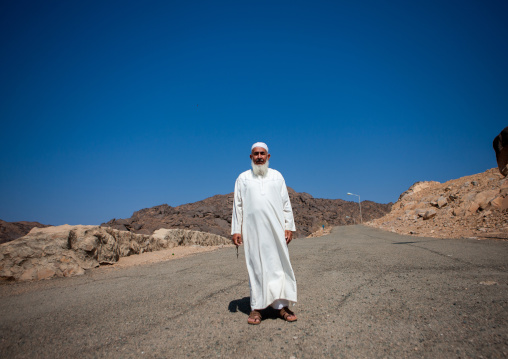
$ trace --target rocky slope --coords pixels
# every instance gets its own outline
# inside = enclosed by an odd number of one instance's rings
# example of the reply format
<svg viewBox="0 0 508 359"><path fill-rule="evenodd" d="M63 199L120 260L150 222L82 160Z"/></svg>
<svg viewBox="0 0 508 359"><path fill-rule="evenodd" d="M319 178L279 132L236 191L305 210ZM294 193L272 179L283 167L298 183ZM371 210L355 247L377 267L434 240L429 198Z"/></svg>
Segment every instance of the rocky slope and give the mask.
<svg viewBox="0 0 508 359"><path fill-rule="evenodd" d="M24 221L16 222L7 222L0 219L0 244L11 241L15 239L23 236L30 232L33 227L42 228L49 227L49 225L45 225L38 222L28 222Z"/></svg>
<svg viewBox="0 0 508 359"><path fill-rule="evenodd" d="M367 225L403 234L442 238L462 238L467 237L508 239L508 179L501 175L498 169L494 168L478 174L468 176L442 183L432 181L416 183L400 196L398 200L393 206L391 212L380 218L370 221Z"/></svg>
<svg viewBox="0 0 508 359"><path fill-rule="evenodd" d="M229 238L207 233L178 229L160 229L151 235L142 235L96 226L74 226L64 225L46 228L34 228L25 236L0 245L0 279L7 280L37 280L55 277L64 277L84 274L85 270L105 264L114 264L122 257L169 248L188 245L209 246L230 244Z"/></svg>
<svg viewBox="0 0 508 359"><path fill-rule="evenodd" d="M172 207L166 204L140 210L134 213L130 219L113 219L101 226L108 227L140 234L150 234L160 228L180 228L212 233L228 237L230 236L231 221L233 201L233 193L225 195L217 195L198 202ZM339 199L326 199L314 198L309 194L295 192L292 188L288 189L294 213L297 230L296 237L305 237L318 230L322 225L333 226L352 224L354 220L345 218L347 216L359 220L359 206L357 202L350 202ZM378 218L389 212L392 204L381 204L369 201L362 201L362 216L364 221Z"/></svg>

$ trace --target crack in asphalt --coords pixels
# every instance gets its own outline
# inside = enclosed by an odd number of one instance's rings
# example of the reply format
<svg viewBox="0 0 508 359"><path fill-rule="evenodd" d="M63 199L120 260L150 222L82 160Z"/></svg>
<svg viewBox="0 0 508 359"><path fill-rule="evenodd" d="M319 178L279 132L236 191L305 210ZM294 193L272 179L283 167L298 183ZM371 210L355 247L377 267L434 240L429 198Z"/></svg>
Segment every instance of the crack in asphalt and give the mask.
<svg viewBox="0 0 508 359"><path fill-rule="evenodd" d="M249 280L239 280L238 282L229 286L222 288L211 293L198 300L196 303L192 304L187 308L172 316L164 318L168 321L176 319L181 317L187 314L193 310L218 294L226 292L234 288L245 284ZM123 334L122 337L127 338L132 337L136 337L140 335L150 335L146 330L136 329ZM118 344L118 339L114 339L108 343L104 343L100 345L96 345L92 348L94 352L100 349L107 348ZM78 354L81 352L77 351L73 354ZM134 341L132 344L135 345Z"/></svg>
<svg viewBox="0 0 508 359"><path fill-rule="evenodd" d="M229 290L244 284L248 282L248 280L239 280L238 282L227 287L223 288L222 288L211 293L198 300L195 304L190 304L190 306L186 309L175 315L171 317L168 317L168 319L175 319L181 317L181 316L186 314L193 309L201 305L208 300L212 298L218 294L223 293L229 291Z"/></svg>
<svg viewBox="0 0 508 359"><path fill-rule="evenodd" d="M337 308L340 308L344 306L348 300L348 299L354 295L362 289L369 286L375 281L376 281L390 273L394 273L392 271L388 271L380 274L370 279L364 283L354 288L346 294L344 296L337 304Z"/></svg>

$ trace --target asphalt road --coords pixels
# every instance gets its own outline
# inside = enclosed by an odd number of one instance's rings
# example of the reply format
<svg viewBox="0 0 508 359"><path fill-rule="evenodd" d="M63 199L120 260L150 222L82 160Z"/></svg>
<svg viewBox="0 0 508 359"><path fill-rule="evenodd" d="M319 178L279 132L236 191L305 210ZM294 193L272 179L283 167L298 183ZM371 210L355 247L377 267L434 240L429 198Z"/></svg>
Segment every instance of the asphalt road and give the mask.
<svg viewBox="0 0 508 359"><path fill-rule="evenodd" d="M249 294L247 275L243 253L237 261L234 247L170 261L118 270L92 270L84 276L31 283L0 284L0 358L159 358L200 357L220 358L322 358L502 358L508 355L508 241L418 238L398 235L360 226L336 227L331 235L319 238L297 239L290 244L290 253L298 284L298 303L294 308L299 320L291 324L269 315L259 326L248 326Z"/></svg>

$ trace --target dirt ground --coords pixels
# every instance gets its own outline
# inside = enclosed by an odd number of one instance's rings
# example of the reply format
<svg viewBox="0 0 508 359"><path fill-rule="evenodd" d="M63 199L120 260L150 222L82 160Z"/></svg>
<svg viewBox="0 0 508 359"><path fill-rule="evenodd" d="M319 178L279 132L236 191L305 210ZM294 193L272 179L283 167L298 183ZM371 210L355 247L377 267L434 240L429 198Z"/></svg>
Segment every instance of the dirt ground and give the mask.
<svg viewBox="0 0 508 359"><path fill-rule="evenodd" d="M234 245L207 246L180 246L162 250L153 252L146 252L141 254L133 255L126 257L121 257L118 262L112 265L102 266L94 270L112 270L125 268L135 266L148 264L177 259L198 254L201 253L215 251L221 249L234 247Z"/></svg>

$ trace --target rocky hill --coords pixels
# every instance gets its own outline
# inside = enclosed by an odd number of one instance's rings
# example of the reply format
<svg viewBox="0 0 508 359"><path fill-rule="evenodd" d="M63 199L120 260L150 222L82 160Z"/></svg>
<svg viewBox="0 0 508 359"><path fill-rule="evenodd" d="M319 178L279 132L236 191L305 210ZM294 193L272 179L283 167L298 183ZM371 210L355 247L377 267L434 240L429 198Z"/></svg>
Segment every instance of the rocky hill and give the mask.
<svg viewBox="0 0 508 359"><path fill-rule="evenodd" d="M229 237L230 233L233 201L233 193L225 195L217 195L198 202L172 207L166 204L140 210L134 213L130 219L113 219L101 226L148 235L161 228L176 228L187 229L211 233ZM338 199L329 199L313 198L309 193L297 193L293 189L288 188L295 219L297 230L296 237L305 237L319 229L322 225L329 226L338 226L352 223L359 220L359 206L357 202L351 202ZM362 201L362 216L364 221L378 218L389 212L393 203L381 204L369 201ZM346 216L352 217L347 220Z"/></svg>
<svg viewBox="0 0 508 359"><path fill-rule="evenodd" d="M24 221L16 222L7 222L0 219L0 244L11 241L15 239L23 236L29 233L31 229L35 227L40 228L50 227L49 225L45 225L38 222L28 222Z"/></svg>
<svg viewBox="0 0 508 359"><path fill-rule="evenodd" d="M441 183L432 181L428 182L417 182L401 195L389 214L371 221L367 225L399 233L420 236L443 238L463 238L467 237L508 239L508 179L501 175L498 169L494 168L481 173Z"/></svg>

